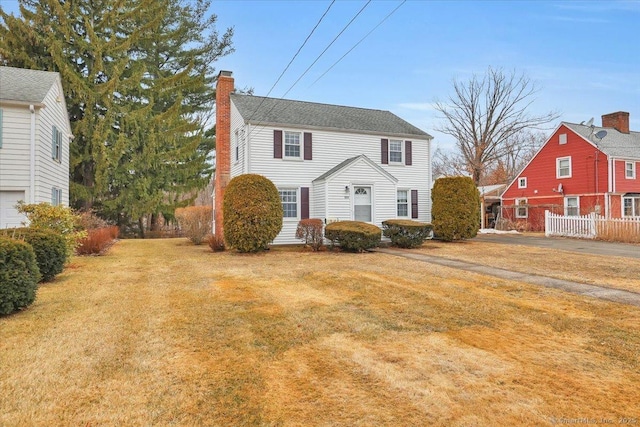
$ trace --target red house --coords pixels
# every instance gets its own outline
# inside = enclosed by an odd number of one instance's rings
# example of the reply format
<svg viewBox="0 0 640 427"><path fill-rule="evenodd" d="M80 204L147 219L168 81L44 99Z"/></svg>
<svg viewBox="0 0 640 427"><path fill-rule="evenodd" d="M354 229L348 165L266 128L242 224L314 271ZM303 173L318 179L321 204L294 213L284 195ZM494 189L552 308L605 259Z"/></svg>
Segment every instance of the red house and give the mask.
<svg viewBox="0 0 640 427"><path fill-rule="evenodd" d="M524 229L539 231L544 230L544 211L549 209L552 213L567 215L584 215L595 212L608 218L640 217L640 132L629 131L629 112L616 112L602 116L602 128L591 124L577 124L562 122L532 159L509 185L502 196L502 216Z"/></svg>

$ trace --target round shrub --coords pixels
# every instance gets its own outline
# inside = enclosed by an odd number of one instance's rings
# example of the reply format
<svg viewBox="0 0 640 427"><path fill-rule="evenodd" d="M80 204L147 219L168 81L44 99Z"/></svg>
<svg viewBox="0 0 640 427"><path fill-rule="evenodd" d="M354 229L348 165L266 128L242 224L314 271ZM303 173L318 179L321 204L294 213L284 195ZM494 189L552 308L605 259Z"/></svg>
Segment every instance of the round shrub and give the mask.
<svg viewBox="0 0 640 427"><path fill-rule="evenodd" d="M391 240L392 245L403 248L415 248L420 246L424 241L428 239L431 234L433 228L432 225L411 220L399 219L394 219L390 220L382 221L383 229L383 235Z"/></svg>
<svg viewBox="0 0 640 427"><path fill-rule="evenodd" d="M8 314L26 307L30 305L35 299L37 286L40 276L33 249L28 243L21 241L4 237L0 237L0 314Z"/></svg>
<svg viewBox="0 0 640 427"><path fill-rule="evenodd" d="M435 237L445 241L449 241L472 238L476 236L480 225L480 202L479 193L471 177L445 177L436 180L432 191L432 221Z"/></svg>
<svg viewBox="0 0 640 427"><path fill-rule="evenodd" d="M279 192L273 183L265 177L257 174L246 174L235 177L231 180L225 190L223 202L224 217L223 221L224 237L226 244L240 252L254 252L265 250L282 229L283 219L283 211Z"/></svg>
<svg viewBox="0 0 640 427"><path fill-rule="evenodd" d="M336 242L343 250L357 252L362 252L379 246L381 239L381 229L372 224L356 221L341 221L328 224L325 228L325 237L331 241L333 246Z"/></svg>
<svg viewBox="0 0 640 427"><path fill-rule="evenodd" d="M3 230L3 234L15 239L24 241L31 245L35 254L37 263L41 276L41 282L52 281L55 276L63 271L67 258L67 249L66 240L60 235L50 230L44 229L21 228L15 229Z"/></svg>

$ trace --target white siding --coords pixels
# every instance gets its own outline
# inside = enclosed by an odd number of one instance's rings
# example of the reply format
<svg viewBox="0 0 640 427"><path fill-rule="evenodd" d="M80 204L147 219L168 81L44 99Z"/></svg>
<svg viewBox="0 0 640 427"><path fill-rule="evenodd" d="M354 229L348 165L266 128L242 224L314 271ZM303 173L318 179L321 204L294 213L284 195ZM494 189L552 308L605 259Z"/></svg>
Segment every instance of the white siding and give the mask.
<svg viewBox="0 0 640 427"><path fill-rule="evenodd" d="M29 200L29 178L30 140L30 131L31 115L28 106L20 107L14 106L2 105L3 115L2 119L3 133L3 144L0 150L0 190L18 190L26 192L25 197Z"/></svg>
<svg viewBox="0 0 640 427"><path fill-rule="evenodd" d="M278 188L291 188L310 187L310 216L325 219L352 219L351 195L345 198L345 185L358 184L372 184L374 188L374 221L378 226L384 220L396 217L396 188L418 189L418 221L427 222L431 220L431 210L430 191L431 185L430 160L430 142L424 139L412 138L401 138L412 141L412 165L381 165L381 139L393 137L393 135L371 135L343 132L308 129L301 127L277 127L249 124L247 138L248 167L243 171L232 166L231 177L247 172L260 174L270 178ZM273 159L273 129L312 133L312 160ZM372 161L397 179L398 183L391 183L388 179L378 172L372 175L373 170L369 164L363 170L347 168L350 174L331 177L324 188L327 193L323 192L319 183L312 185L314 180L343 161L362 154L366 155ZM299 243L294 237L297 220L285 219L283 229L274 243ZM245 122L232 102L231 115L231 136ZM325 211L325 199L329 207Z"/></svg>
<svg viewBox="0 0 640 427"><path fill-rule="evenodd" d="M71 132L68 126L67 114L61 89L56 83L51 89L45 98L44 103L46 107L36 111L36 130L36 175L35 184L36 192L35 203L46 202L51 203L53 186L62 190L62 205L69 206L69 149ZM52 158L52 131L54 124L62 134L62 151L61 162Z"/></svg>
<svg viewBox="0 0 640 427"><path fill-rule="evenodd" d="M245 164L246 156L246 146L247 136L244 124L240 115L236 107L232 102L231 107L232 112L231 115L231 138L230 143L231 145L229 154L230 156L230 170L231 178L248 172ZM235 159L235 153L236 133L237 131L239 138L238 137L239 158L237 162Z"/></svg>

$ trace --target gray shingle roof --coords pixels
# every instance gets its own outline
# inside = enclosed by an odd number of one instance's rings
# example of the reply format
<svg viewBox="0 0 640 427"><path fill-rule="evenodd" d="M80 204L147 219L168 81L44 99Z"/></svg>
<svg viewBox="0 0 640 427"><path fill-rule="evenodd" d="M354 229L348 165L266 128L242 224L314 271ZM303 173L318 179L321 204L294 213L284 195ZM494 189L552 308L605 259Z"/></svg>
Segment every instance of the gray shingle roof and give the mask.
<svg viewBox="0 0 640 427"><path fill-rule="evenodd" d="M609 156L619 158L627 158L640 159L640 132L636 132L632 131L628 134L622 133L614 128L592 127L578 124L563 122L563 124L586 139L597 145L600 150ZM595 137L595 133L604 130L608 133L600 141Z"/></svg>
<svg viewBox="0 0 640 427"><path fill-rule="evenodd" d="M10 67L0 66L0 100L6 100L33 103L41 103L44 99L51 88L59 78L58 72L51 72Z"/></svg>
<svg viewBox="0 0 640 427"><path fill-rule="evenodd" d="M388 111L316 103L236 94L232 94L231 98L244 120L256 124L303 126L379 134L380 135L393 135L409 137L419 137L423 139L431 139L430 135Z"/></svg>

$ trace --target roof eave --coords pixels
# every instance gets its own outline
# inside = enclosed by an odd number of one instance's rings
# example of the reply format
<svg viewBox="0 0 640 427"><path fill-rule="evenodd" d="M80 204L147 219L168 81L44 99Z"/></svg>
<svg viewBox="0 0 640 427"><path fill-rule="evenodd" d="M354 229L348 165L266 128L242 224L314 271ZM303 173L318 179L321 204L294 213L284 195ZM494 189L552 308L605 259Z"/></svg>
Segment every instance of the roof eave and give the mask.
<svg viewBox="0 0 640 427"><path fill-rule="evenodd" d="M45 104L41 102L27 101L22 100L4 99L0 99L0 104L8 106L22 107L26 107L27 108L32 105L36 108L45 108Z"/></svg>

